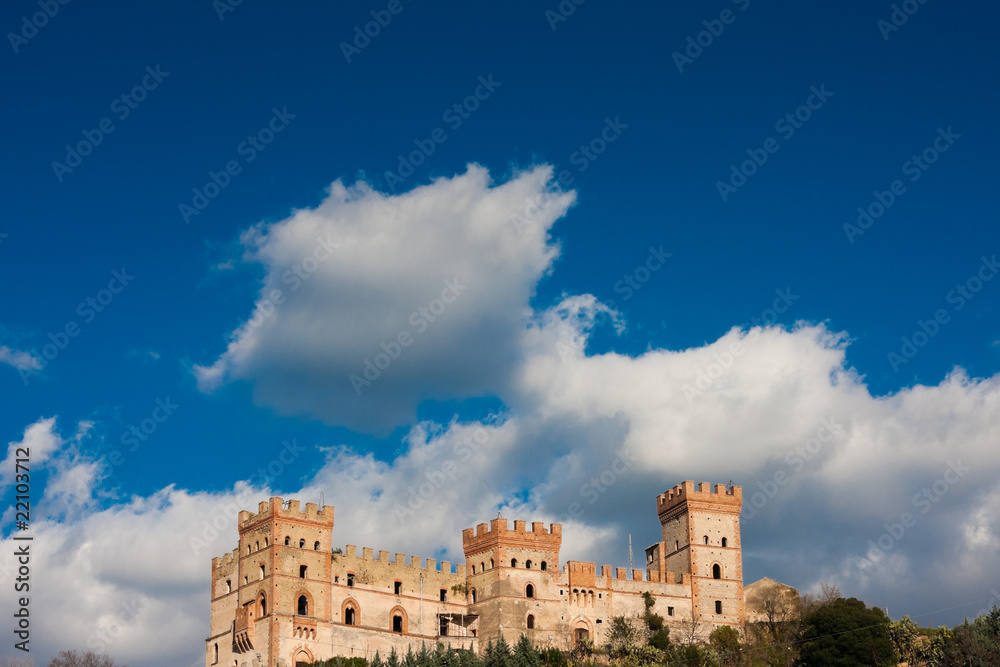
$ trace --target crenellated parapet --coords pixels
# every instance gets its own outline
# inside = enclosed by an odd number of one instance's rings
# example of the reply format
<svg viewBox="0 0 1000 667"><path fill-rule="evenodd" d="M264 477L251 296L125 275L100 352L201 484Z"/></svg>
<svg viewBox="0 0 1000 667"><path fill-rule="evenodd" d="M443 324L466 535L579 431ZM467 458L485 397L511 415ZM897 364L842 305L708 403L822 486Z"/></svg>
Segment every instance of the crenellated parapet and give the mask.
<svg viewBox="0 0 1000 667"><path fill-rule="evenodd" d="M420 556L414 555L408 556L404 553L396 552L390 561L390 552L383 550L379 550L376 558L375 551L372 547L363 547L361 557L357 553L357 546L348 544L345 548L342 556L349 561L355 559L384 565L390 568L395 567L457 575L464 578L465 574L465 564L456 564L454 574L452 570L452 564L449 560L438 563L437 559L429 558L425 559ZM342 555L338 554L338 558Z"/></svg>
<svg viewBox="0 0 1000 667"><path fill-rule="evenodd" d="M329 505L319 508L316 503L306 503L304 510L300 506L300 500L284 500L280 497L271 497L268 501L259 503L257 513L252 513L248 511L241 511L238 517L239 527L241 531L251 528L261 522L276 518L294 521L303 521L325 524L331 528L334 524L334 507Z"/></svg>
<svg viewBox="0 0 1000 667"><path fill-rule="evenodd" d="M702 482L695 487L695 482L687 480L657 496L657 513L662 523L685 511L684 506L694 509L708 509L730 513L739 514L742 507L742 487L736 486L730 487L724 484L717 484L713 486L708 483Z"/></svg>
<svg viewBox="0 0 1000 667"><path fill-rule="evenodd" d="M509 529L508 520L504 518L492 519L489 524L481 523L474 529L470 528L464 529L462 534L464 551L467 559L473 555L492 549L521 549L539 551L552 554L557 557L561 544L561 536L562 524L552 523L547 531L543 522L533 522L529 531L524 520L515 520L513 530Z"/></svg>

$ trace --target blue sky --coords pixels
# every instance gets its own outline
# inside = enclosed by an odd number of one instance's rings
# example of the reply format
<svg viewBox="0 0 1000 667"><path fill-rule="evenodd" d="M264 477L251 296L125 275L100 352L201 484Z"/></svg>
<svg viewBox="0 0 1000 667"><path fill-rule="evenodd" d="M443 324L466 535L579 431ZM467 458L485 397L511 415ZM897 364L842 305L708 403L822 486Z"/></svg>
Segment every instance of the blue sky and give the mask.
<svg viewBox="0 0 1000 667"><path fill-rule="evenodd" d="M7 287L0 303L0 430L10 443L42 438L34 493L55 545L72 551L106 518L125 530L143 517L199 512L251 481L248 508L270 493L324 496L339 509L335 542L377 540L376 547L459 555L458 529L491 516L497 506L547 519L563 519L582 485L629 446L642 462L629 484L612 486L571 523L579 536L563 557L621 562L628 531L641 543L658 539L652 497L685 478L743 484L748 493L787 467L794 480L743 527L747 582L766 575L806 589L823 579L901 616L971 603L994 582L948 579L942 562L996 563L996 423L1000 342L994 259L1000 245L991 202L997 152L995 8L969 2L888 3L768 4L756 0L676 6L666 3L365 3L229 4L207 2L67 3L42 21L38 2L15 2L3 8L6 142L0 269ZM377 524L383 498L407 496L394 474L422 475L461 430L482 423L498 436L450 499L464 508L439 520L434 544ZM869 558L870 569L845 566L905 510L959 457L972 468L903 539ZM156 592L141 583L94 577L81 585L149 601L112 650L142 665L141 636L156 615ZM847 426L802 473L786 455L831 415ZM384 343L407 330L414 342L370 387L350 383ZM446 280L473 280L424 334L407 318L439 297ZM209 551L190 554L174 584L203 600ZM287 441L306 447L275 479L256 475ZM703 387L695 382L731 345L752 335L746 351ZM257 328L244 325L275 288L288 300ZM333 239L298 285L284 277L316 250L318 237ZM948 524L962 535L964 548L921 550ZM954 623L982 603L919 620ZM129 439L129 429L163 416L145 440ZM39 650L57 651L56 636L39 629ZM216 556L236 541L233 527L210 550ZM532 197L540 212L518 227ZM190 616L195 631L208 610L196 607ZM81 625L68 635L82 641L94 630ZM198 643L177 660L198 661Z"/></svg>

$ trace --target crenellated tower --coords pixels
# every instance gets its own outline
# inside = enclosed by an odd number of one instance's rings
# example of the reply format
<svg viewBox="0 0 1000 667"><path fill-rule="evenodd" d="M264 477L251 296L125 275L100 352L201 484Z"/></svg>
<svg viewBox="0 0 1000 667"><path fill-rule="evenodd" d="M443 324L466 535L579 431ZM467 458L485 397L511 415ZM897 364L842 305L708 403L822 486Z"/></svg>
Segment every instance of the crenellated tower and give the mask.
<svg viewBox="0 0 1000 667"><path fill-rule="evenodd" d="M699 483L697 490L693 481L685 481L657 497L657 512L662 528L663 541L659 545L657 557L661 562L648 564L670 573L690 573L692 593L692 615L700 623L742 625L744 614L742 583L742 565L739 520L742 504L742 487Z"/></svg>

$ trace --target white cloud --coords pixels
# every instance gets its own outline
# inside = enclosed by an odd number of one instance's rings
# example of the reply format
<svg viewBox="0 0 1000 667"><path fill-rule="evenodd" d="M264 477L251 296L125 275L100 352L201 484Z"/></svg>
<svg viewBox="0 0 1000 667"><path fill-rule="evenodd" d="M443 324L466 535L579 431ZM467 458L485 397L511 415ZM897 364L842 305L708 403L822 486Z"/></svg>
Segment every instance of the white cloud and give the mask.
<svg viewBox="0 0 1000 667"><path fill-rule="evenodd" d="M242 236L247 260L260 263L267 271L252 318L232 334L227 350L212 364L194 368L200 387L209 392L228 380L252 381L256 400L284 413L304 415L366 431L384 431L413 420L417 404L423 399L492 394L503 389L523 360L522 340L530 312L527 306L539 279L550 270L559 248L548 240L547 231L574 201L574 193L550 192L552 168L541 167L515 175L505 183L493 185L485 169L471 165L466 173L393 196L381 194L362 182L348 189L338 181L331 186L329 196L316 208L297 211L281 222L253 227ZM516 230L511 215L523 212L532 200L541 202L530 223Z"/></svg>
<svg viewBox="0 0 1000 667"><path fill-rule="evenodd" d="M27 370L40 370L44 365L41 359L29 352L13 349L7 346L0 346L0 363L9 365L20 371Z"/></svg>

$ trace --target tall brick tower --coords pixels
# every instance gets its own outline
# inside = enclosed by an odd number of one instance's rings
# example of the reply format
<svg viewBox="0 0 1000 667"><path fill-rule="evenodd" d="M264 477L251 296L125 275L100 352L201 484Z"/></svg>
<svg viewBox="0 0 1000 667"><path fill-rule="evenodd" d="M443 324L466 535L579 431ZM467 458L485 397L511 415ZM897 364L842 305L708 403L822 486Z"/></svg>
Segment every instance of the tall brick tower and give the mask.
<svg viewBox="0 0 1000 667"><path fill-rule="evenodd" d="M699 622L717 625L722 623L743 625L744 609L742 585L742 566L739 519L742 505L742 487L716 484L713 490L708 483L700 483L696 491L694 481L686 481L657 497L657 512L662 528L661 553L665 555L665 571L691 574L693 619Z"/></svg>
<svg viewBox="0 0 1000 667"><path fill-rule="evenodd" d="M244 511L239 512L239 553L237 578L231 590L237 594L233 644L237 656L219 664L232 664L232 659L249 663L260 654L260 664L273 665L276 658L293 656L292 664L299 661L308 662L326 653L324 646L329 646L331 630L331 536L334 523L334 509L331 505L318 510L316 503L307 503L303 512L298 500L283 501L273 496L268 502L261 502L257 514ZM279 624L292 627L292 636L279 634Z"/></svg>
<svg viewBox="0 0 1000 667"><path fill-rule="evenodd" d="M552 632L558 628L542 628L541 615L534 611L539 604L540 591L549 589L542 585L559 576L559 553L561 545L561 524L553 523L547 531L543 522L533 522L531 530L527 530L525 521L514 520L514 530L508 530L508 519L498 518L463 531L463 545L466 561L467 584L469 588L470 612L479 615L478 628L483 641L498 639L501 634L511 643L516 642L521 633L532 637L534 632ZM539 625L528 628L528 615L539 617Z"/></svg>

